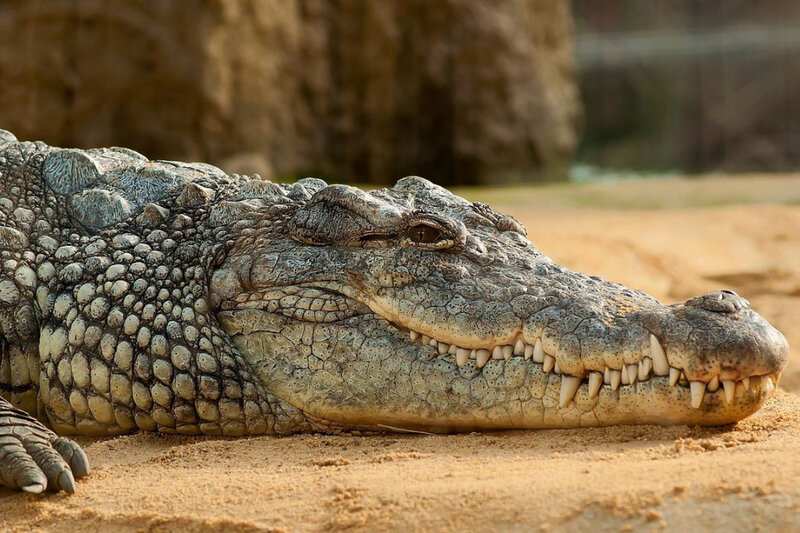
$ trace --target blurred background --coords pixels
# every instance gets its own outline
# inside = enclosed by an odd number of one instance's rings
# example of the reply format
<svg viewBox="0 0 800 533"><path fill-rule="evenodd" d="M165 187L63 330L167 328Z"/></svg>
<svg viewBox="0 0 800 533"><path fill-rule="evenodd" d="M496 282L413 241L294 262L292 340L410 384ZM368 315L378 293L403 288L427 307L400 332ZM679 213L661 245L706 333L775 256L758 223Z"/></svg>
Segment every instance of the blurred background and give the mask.
<svg viewBox="0 0 800 533"><path fill-rule="evenodd" d="M585 119L584 129L577 160L603 168L623 168L696 173L714 171L748 172L796 170L800 161L800 37L800 2L789 0L675 0L652 2L629 0L576 0L573 4L576 29L574 46Z"/></svg>
<svg viewBox="0 0 800 533"><path fill-rule="evenodd" d="M154 158L203 159L236 171L281 177L318 173L342 181L385 184L407 174L422 174L444 184L485 184L592 177L604 170L652 172L765 171L793 170L799 162L800 3L789 0L672 0L654 3L631 0L503 0L489 3L478 0L330 0L46 1L0 2L0 123L19 136L65 146L127 145Z"/></svg>
<svg viewBox="0 0 800 533"><path fill-rule="evenodd" d="M286 179L311 173L339 181L387 184L407 174L420 174L447 185L486 184L611 177L619 174L788 171L798 167L800 110L800 3L792 0L668 0L648 3L635 0L437 0L81 0L0 1L0 124L20 137L65 146L126 145L155 158L200 159L230 170Z"/></svg>
<svg viewBox="0 0 800 533"><path fill-rule="evenodd" d="M79 0L0 0L0 126L22 139L76 147L122 145L153 158L207 161L229 172L259 173L265 178L287 180L309 175L373 187L418 174L517 217L527 226L531 240L557 262L645 290L670 303L725 286L739 291L796 345L800 342L800 115L800 3L795 0L573 0ZM800 364L793 359L782 384L800 391Z"/></svg>

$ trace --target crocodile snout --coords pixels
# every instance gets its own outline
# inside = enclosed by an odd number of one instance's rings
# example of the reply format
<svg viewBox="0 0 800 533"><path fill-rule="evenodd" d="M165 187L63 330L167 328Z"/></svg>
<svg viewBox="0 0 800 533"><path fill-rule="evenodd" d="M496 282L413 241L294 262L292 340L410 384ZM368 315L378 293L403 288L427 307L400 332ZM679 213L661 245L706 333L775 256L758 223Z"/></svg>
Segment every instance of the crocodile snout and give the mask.
<svg viewBox="0 0 800 533"><path fill-rule="evenodd" d="M661 312L653 313L645 322L662 343L668 355L670 366L681 370L688 381L710 382L714 379L736 381L755 376L779 376L787 363L789 348L786 338L750 307L748 301L731 290L722 290L692 298L683 303L665 307Z"/></svg>

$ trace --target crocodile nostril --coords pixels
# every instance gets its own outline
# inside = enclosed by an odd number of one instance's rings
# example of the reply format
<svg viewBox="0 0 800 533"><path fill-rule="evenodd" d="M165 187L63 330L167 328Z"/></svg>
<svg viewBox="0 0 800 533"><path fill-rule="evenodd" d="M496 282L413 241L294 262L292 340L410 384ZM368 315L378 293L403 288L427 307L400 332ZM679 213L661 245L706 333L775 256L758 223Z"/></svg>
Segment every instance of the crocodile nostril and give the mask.
<svg viewBox="0 0 800 533"><path fill-rule="evenodd" d="M728 289L724 289L693 298L685 302L685 306L697 308L712 312L725 313L733 313L749 307L749 302L740 296L734 291Z"/></svg>

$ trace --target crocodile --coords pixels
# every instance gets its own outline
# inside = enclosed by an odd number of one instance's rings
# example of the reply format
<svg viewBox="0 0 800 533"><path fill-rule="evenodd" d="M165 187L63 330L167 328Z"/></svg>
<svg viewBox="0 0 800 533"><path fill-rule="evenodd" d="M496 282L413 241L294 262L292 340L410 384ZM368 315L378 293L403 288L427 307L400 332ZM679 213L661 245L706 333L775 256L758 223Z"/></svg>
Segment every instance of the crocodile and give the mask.
<svg viewBox="0 0 800 533"><path fill-rule="evenodd" d="M637 290L558 266L534 246L521 224L481 203L468 201L420 177L403 178L392 188L370 192L309 177L287 185L225 172L208 164L150 160L129 148L59 149L40 142L22 142L0 129L0 480L7 487L37 494L45 490L75 492L75 479L89 474L88 457L68 435L112 436L137 431L232 437L303 432L382 431L460 432L485 429L590 427L623 424L731 424L757 411L774 389L788 358L787 340L734 291L720 290L668 306Z"/></svg>

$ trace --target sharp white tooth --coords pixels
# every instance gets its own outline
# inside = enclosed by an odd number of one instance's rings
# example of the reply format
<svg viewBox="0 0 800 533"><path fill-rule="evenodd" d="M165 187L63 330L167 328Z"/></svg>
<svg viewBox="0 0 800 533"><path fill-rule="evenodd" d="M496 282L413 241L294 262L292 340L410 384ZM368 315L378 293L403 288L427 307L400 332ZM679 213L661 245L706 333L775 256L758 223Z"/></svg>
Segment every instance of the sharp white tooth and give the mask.
<svg viewBox="0 0 800 533"><path fill-rule="evenodd" d="M545 373L549 373L553 368L555 364L555 358L549 355L545 354L544 357L543 365L543 369Z"/></svg>
<svg viewBox="0 0 800 533"><path fill-rule="evenodd" d="M525 345L524 354L525 361L526 360L530 360L534 353L534 347L531 345Z"/></svg>
<svg viewBox="0 0 800 533"><path fill-rule="evenodd" d="M670 386L674 387L677 383L679 379L681 372L680 370L670 367L669 374L669 380Z"/></svg>
<svg viewBox="0 0 800 533"><path fill-rule="evenodd" d="M577 391L581 382L581 378L565 375L562 378L561 385L559 407L563 408L571 402Z"/></svg>
<svg viewBox="0 0 800 533"><path fill-rule="evenodd" d="M499 346L495 346L492 351L492 358L495 359L502 359L503 357L502 348Z"/></svg>
<svg viewBox="0 0 800 533"><path fill-rule="evenodd" d="M504 345L502 348L502 352L504 360L509 360L511 357L513 353L513 347L510 345Z"/></svg>
<svg viewBox="0 0 800 533"><path fill-rule="evenodd" d="M628 375L630 383L633 384L636 382L638 374L638 364L634 364L632 365L628 365Z"/></svg>
<svg viewBox="0 0 800 533"><path fill-rule="evenodd" d="M545 356L542 345L541 339L537 339L537 340L534 346L533 357L534 362L539 363L543 363Z"/></svg>
<svg viewBox="0 0 800 533"><path fill-rule="evenodd" d="M742 383L744 387L745 390L748 390L750 386L750 378L748 377L742 379Z"/></svg>
<svg viewBox="0 0 800 533"><path fill-rule="evenodd" d="M431 339L431 338L426 335L422 335L421 337L421 341L423 345L428 345Z"/></svg>
<svg viewBox="0 0 800 533"><path fill-rule="evenodd" d="M729 404L733 402L735 394L735 382L731 380L723 380L722 384L723 384L726 399Z"/></svg>
<svg viewBox="0 0 800 533"><path fill-rule="evenodd" d="M525 344L521 339L517 339L513 349L513 354L516 355L523 355L523 354L525 350Z"/></svg>
<svg viewBox="0 0 800 533"><path fill-rule="evenodd" d="M617 390L620 384L621 378L621 372L617 370L610 370L610 382L612 390Z"/></svg>
<svg viewBox="0 0 800 533"><path fill-rule="evenodd" d="M484 349L478 349L476 352L477 367L482 368L489 360L492 354L488 350Z"/></svg>
<svg viewBox="0 0 800 533"><path fill-rule="evenodd" d="M416 341L420 336L421 335L417 332L412 330L409 332L410 338L412 341Z"/></svg>
<svg viewBox="0 0 800 533"><path fill-rule="evenodd" d="M438 353L441 355L447 354L449 350L451 346L445 343L439 342L437 346Z"/></svg>
<svg viewBox="0 0 800 533"><path fill-rule="evenodd" d="M457 353L458 347L458 346L454 345L450 345L449 350L448 348L448 353L454 355Z"/></svg>
<svg viewBox="0 0 800 533"><path fill-rule="evenodd" d="M642 382L648 380L650 375L650 372L652 368L652 360L648 357L644 357L640 363L638 369L638 381Z"/></svg>
<svg viewBox="0 0 800 533"><path fill-rule="evenodd" d="M699 408L702 403L705 391L706 383L699 381L690 381L691 399L691 406L694 408Z"/></svg>
<svg viewBox="0 0 800 533"><path fill-rule="evenodd" d="M609 386L611 382L610 377L610 369L607 367L605 367L604 372L604 380L603 380L605 384L609 384Z"/></svg>
<svg viewBox="0 0 800 533"><path fill-rule="evenodd" d="M589 375L588 385L589 395L591 398L596 397L603 383L603 373L597 372L591 372Z"/></svg>
<svg viewBox="0 0 800 533"><path fill-rule="evenodd" d="M428 345L429 345L435 348L438 348L438 341L435 341L437 340L432 338L428 341Z"/></svg>
<svg viewBox="0 0 800 533"><path fill-rule="evenodd" d="M651 354L653 362L653 369L655 374L659 376L666 376L670 371L670 367L664 350L657 338L651 334L650 338Z"/></svg>
<svg viewBox="0 0 800 533"><path fill-rule="evenodd" d="M621 384L626 385L630 384L630 379L629 379L627 366L623 364L620 372L621 374Z"/></svg>
<svg viewBox="0 0 800 533"><path fill-rule="evenodd" d="M713 392L717 391L719 387L719 380L718 376L714 376L708 383L707 388L708 391Z"/></svg>
<svg viewBox="0 0 800 533"><path fill-rule="evenodd" d="M458 347L456 353L456 361L458 366L461 367L469 360L471 351L467 349L462 348Z"/></svg>
<svg viewBox="0 0 800 533"><path fill-rule="evenodd" d="M561 371L557 359L553 367L553 369L554 373L559 374L561 374Z"/></svg>

